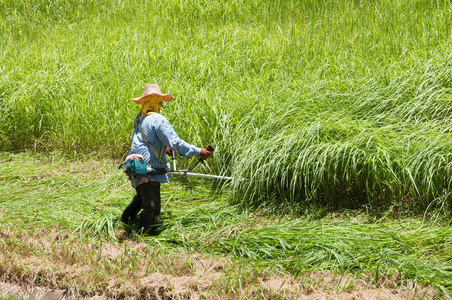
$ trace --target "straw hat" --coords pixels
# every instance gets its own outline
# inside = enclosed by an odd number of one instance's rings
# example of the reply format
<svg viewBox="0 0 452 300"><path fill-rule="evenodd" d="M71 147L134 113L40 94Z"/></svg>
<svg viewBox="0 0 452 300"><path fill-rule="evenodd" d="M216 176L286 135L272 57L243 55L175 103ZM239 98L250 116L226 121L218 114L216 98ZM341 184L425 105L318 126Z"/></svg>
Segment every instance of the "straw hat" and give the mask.
<svg viewBox="0 0 452 300"><path fill-rule="evenodd" d="M144 86L144 91L142 96L136 98L130 99L133 101L138 104L141 104L141 99L142 99L149 96L153 96L157 95L162 97L162 100L168 102L175 98L172 95L168 94L162 94L159 85L155 84L151 84L153 85L148 85Z"/></svg>

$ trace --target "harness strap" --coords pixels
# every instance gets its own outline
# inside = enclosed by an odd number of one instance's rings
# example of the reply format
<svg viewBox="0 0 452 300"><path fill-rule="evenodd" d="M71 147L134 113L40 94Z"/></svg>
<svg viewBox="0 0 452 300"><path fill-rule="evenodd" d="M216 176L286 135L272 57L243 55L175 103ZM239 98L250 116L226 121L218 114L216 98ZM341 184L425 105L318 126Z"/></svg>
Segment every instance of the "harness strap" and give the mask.
<svg viewBox="0 0 452 300"><path fill-rule="evenodd" d="M159 161L160 161L161 163L164 152L165 144L164 146L163 142L160 150L160 154L157 150L152 144L148 142L144 135L142 131L141 124L141 120L148 115L155 113L156 112L148 112L145 117L140 117L140 120L136 123L138 123L138 127L141 135L142 140L146 143Z"/></svg>

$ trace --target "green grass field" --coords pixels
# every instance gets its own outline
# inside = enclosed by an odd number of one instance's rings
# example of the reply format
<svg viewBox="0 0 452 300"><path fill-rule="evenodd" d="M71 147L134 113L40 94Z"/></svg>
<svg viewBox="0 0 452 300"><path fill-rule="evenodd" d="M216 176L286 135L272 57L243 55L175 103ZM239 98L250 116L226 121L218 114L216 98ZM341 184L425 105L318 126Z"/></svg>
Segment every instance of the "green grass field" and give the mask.
<svg viewBox="0 0 452 300"><path fill-rule="evenodd" d="M5 1L1 2L2 33L0 86L2 122L0 126L0 145L3 150L32 149L70 153L88 153L92 151L115 157L123 157L128 147L133 117L138 109L129 99L142 93L142 87L148 83L159 83L165 92L172 93L177 99L165 107L164 112L182 138L197 145L214 144L218 151L210 166L212 171L250 179L246 183L234 181L235 198L253 205L294 203L293 208L331 200L337 193L352 193L357 205L375 203L376 208L402 203L414 210L443 209L449 211L451 176L450 137L450 64L451 4L447 1L353 1L228 1L222 4L212 1L131 1Z"/></svg>
<svg viewBox="0 0 452 300"><path fill-rule="evenodd" d="M243 259L264 268L297 275L318 270L354 276L351 282L390 283L400 287L412 282L434 296L450 294L450 230L452 170L451 140L452 76L452 4L449 0L313 1L270 1L228 0L224 1L76 0L0 0L0 124L2 232L11 232L11 236L31 236L31 228L39 228L44 236L54 236L50 231L88 234L82 245L118 241L118 230L114 225L132 192L124 177L109 164L124 158L129 146L134 117L139 109L130 99L141 95L145 84L156 83L176 98L162 110L182 139L198 146L212 144L217 151L201 171L235 177L230 184L177 180L167 186L164 195L168 202L160 236L142 241L165 250L191 251ZM54 284L76 293L90 294L89 281L63 278L68 282ZM239 288L227 291L228 282L215 289L217 295L251 296ZM2 267L25 275L33 267L7 263L4 255ZM240 271L233 270L230 279L240 283ZM2 246L10 253L21 244ZM108 267L102 265L93 274L103 274ZM110 291L100 279L98 290ZM265 287L257 284L254 294ZM58 256L51 251L41 256Z"/></svg>

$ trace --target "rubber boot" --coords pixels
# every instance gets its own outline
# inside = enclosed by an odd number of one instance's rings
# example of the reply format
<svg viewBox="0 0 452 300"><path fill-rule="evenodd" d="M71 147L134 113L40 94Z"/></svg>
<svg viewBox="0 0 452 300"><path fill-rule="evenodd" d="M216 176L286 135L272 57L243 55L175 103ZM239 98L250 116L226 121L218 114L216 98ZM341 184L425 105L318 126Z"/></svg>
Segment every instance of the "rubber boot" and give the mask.
<svg viewBox="0 0 452 300"><path fill-rule="evenodd" d="M126 224L130 224L128 223L133 221L142 207L141 202L141 200L138 195L135 195L133 199L123 212L120 218L120 221Z"/></svg>
<svg viewBox="0 0 452 300"><path fill-rule="evenodd" d="M156 218L160 213L161 206L160 191L160 183L149 182L138 185L137 189L138 195L140 195L143 210L140 215L140 230L145 234L149 235L153 235L155 230L155 222Z"/></svg>
<svg viewBox="0 0 452 300"><path fill-rule="evenodd" d="M155 224L156 216L155 212L143 210L140 215L140 232L141 232L146 235L154 235L155 231Z"/></svg>

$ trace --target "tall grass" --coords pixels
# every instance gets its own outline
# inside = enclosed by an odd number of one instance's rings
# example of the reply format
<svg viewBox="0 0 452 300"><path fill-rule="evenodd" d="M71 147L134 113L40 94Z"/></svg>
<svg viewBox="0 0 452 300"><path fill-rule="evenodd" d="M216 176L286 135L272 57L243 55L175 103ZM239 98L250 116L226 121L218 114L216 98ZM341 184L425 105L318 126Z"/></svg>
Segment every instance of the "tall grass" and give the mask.
<svg viewBox="0 0 452 300"><path fill-rule="evenodd" d="M133 118L138 109L129 99L142 93L142 87L148 83L159 83L164 91L177 97L163 111L182 138L197 145L214 144L218 150L209 164L211 172L231 174L238 179L232 184L236 199L254 206L293 203L298 207L303 204L325 203L332 206L353 207L370 204L387 206L395 203L404 208L450 210L450 158L451 50L449 44L451 29L451 1L249 1L245 0L215 1L68 1L48 0L44 1L1 1L0 7L1 26L0 63L0 148L4 150L31 148L39 150L61 150L66 153L95 152L117 157L123 156L128 147Z"/></svg>
<svg viewBox="0 0 452 300"><path fill-rule="evenodd" d="M328 203L338 194L362 204L370 200L388 204L388 200L394 199L423 210L437 198L442 205L450 205L451 169L450 141L451 125L449 114L451 96L449 92L450 63L448 57L444 58L438 56L435 60L428 61L421 68L414 66L384 86L378 80L370 80L356 92L352 91L342 94L324 95L300 102L276 114L284 119L272 123L273 134L247 144L234 169L236 177L243 176L252 180L247 184L236 180L236 187L245 185L247 197L253 199L260 197L284 197L292 200L325 198ZM311 100L317 112L313 113Z"/></svg>

